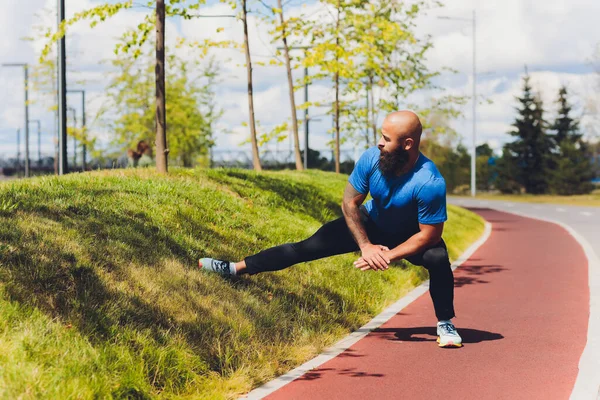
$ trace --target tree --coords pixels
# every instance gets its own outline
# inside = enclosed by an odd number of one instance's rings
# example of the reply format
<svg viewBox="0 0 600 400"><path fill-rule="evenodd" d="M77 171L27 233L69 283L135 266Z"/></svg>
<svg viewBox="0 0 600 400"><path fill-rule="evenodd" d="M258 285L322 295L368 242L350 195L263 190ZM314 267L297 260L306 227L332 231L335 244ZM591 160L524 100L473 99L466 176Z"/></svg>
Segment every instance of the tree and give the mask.
<svg viewBox="0 0 600 400"><path fill-rule="evenodd" d="M489 144L485 143L476 147L476 155L477 157L481 156L492 157L493 155L493 151Z"/></svg>
<svg viewBox="0 0 600 400"><path fill-rule="evenodd" d="M554 168L550 171L551 173L550 182L552 191L561 195L568 195L590 193L593 189L593 185L591 181L594 177L593 167L588 153L586 144L582 139L582 135L579 131L579 122L571 117L572 108L568 101L568 89L564 86L559 89L559 96L557 102L559 106L558 116L551 128L554 133L553 137L555 146L554 153L556 155Z"/></svg>
<svg viewBox="0 0 600 400"><path fill-rule="evenodd" d="M200 5L204 4L205 0L157 0L146 0L146 7L153 11L145 16L144 21L125 33L123 41L117 44L115 50L117 54L121 52L129 54L135 58L143 54L141 50L152 30L156 31L155 90L156 110L155 137L157 160L156 165L158 172L167 173L168 169L168 156L166 118L165 91L164 82L165 78L164 63L164 35L165 17L170 16L177 16L187 19L196 17L191 12L199 9ZM53 44L64 36L68 27L82 20L89 20L92 27L124 10L134 7L134 0L126 0L121 2L102 4L87 10L77 13L70 19L63 21L56 32L48 31L46 36L50 39L42 52L41 62L47 57ZM207 41L206 46L211 46L215 44Z"/></svg>
<svg viewBox="0 0 600 400"><path fill-rule="evenodd" d="M549 171L551 159L552 140L546 133L546 123L543 116L544 112L542 101L539 97L533 94L529 76L527 70L523 80L523 94L518 99L520 106L517 110L519 115L513 124L514 130L508 133L517 139L512 142L506 144L503 154L503 161L500 168L509 169L500 174L499 179L513 179L524 187L527 193L536 194L542 194L548 192ZM511 176L508 170L517 174ZM506 185L512 188L514 185Z"/></svg>
<svg viewBox="0 0 600 400"><path fill-rule="evenodd" d="M164 46L165 36L165 4L164 0L156 0L156 38L155 42L156 48L155 73L156 112L155 116L156 136L156 165L158 173L168 173L168 156L169 150L167 144L166 129L166 109L165 86L165 50Z"/></svg>
<svg viewBox="0 0 600 400"><path fill-rule="evenodd" d="M169 100L166 106L166 122L169 127L169 146L171 159L186 167L193 166L200 157L205 157L213 144L212 133L214 124L222 112L216 108L214 90L215 81L219 66L211 61L203 70L198 61L190 65L173 54L167 57L166 94ZM112 62L117 71L110 81L107 90L108 100L101 110L101 116L105 119L110 119L109 128L114 134L114 143L121 147L131 147L141 140L151 142L155 132L155 113L152 106L155 93L153 84L154 68L154 60L149 51L144 55L132 60L128 57L120 57Z"/></svg>
<svg viewBox="0 0 600 400"><path fill-rule="evenodd" d="M496 189L505 194L516 194L521 193L523 186L518 178L521 172L518 165L518 159L511 151L508 146L504 145L503 150L502 157L497 160L497 169L498 175L496 181Z"/></svg>
<svg viewBox="0 0 600 400"><path fill-rule="evenodd" d="M368 145L369 141L365 132L372 129L374 144L379 136L377 128L377 110L392 111L391 103L385 103L384 98L394 95L399 99L419 89L427 86L431 77L436 75L428 72L424 64L424 55L429 47L426 41L419 41L414 32L414 21L428 1L419 1L411 5L391 0L376 0L369 2L358 0L328 0L323 2L325 13L318 19L305 18L290 24L290 31L301 37L307 37L310 47L303 62L304 66L316 69L316 73L311 74L310 82L329 78L333 85L333 101L323 102L330 107L329 114L334 116L334 145L337 170L339 171L339 148L344 139L340 134L343 130L345 138L357 140Z"/></svg>
<svg viewBox="0 0 600 400"><path fill-rule="evenodd" d="M487 191L491 189L495 174L495 160L492 149L486 142L484 144L476 147L476 178L478 191Z"/></svg>
<svg viewBox="0 0 600 400"><path fill-rule="evenodd" d="M253 166L256 171L261 171L262 169L259 156L257 139L253 97L252 66L249 44L247 20L247 0L241 0L242 6L242 19L244 34L244 46L246 61L248 85L249 116L250 120L250 133L252 146Z"/></svg>

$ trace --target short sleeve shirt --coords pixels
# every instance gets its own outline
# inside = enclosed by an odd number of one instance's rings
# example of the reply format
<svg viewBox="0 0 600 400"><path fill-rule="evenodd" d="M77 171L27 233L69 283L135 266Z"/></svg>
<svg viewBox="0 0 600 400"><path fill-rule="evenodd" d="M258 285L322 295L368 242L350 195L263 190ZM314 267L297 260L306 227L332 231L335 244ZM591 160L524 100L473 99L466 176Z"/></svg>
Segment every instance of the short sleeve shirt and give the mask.
<svg viewBox="0 0 600 400"><path fill-rule="evenodd" d="M446 198L446 184L444 179L433 162L421 153L414 167L406 173L400 176L384 176L379 169L379 161L380 151L376 146L364 152L356 164L349 178L349 183L359 192L363 194L371 193L372 199L365 204L370 217L377 226L385 232L402 235L407 237L411 236L419 231L419 224L437 224L447 221Z"/></svg>

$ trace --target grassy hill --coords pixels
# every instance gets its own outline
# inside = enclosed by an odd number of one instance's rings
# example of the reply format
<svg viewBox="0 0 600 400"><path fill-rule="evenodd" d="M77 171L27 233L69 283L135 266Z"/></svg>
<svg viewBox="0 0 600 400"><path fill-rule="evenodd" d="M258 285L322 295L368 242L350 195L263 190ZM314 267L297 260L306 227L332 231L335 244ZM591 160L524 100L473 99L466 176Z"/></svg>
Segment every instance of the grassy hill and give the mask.
<svg viewBox="0 0 600 400"><path fill-rule="evenodd" d="M423 269L402 264L383 273L361 272L351 266L357 255L343 255L295 266L284 271L228 280L197 271L197 258L205 256L237 260L273 245L300 240L312 234L322 224L342 214L339 205L347 177L318 171L265 173L237 170L176 170L166 177L144 170L125 170L33 179L0 184L0 399L111 398L232 398L298 365L364 323L427 276ZM451 206L444 236L454 258L483 232L483 220L468 212Z"/></svg>

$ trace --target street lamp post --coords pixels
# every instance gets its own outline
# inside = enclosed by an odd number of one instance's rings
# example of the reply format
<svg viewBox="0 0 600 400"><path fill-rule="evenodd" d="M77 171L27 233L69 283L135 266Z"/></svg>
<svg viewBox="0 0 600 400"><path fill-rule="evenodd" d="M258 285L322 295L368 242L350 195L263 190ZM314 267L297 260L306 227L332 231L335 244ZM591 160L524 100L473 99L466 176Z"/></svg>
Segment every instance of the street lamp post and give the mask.
<svg viewBox="0 0 600 400"><path fill-rule="evenodd" d="M437 17L440 19L454 20L467 21L472 23L472 38L473 42L472 49L472 90L473 94L472 105L472 114L473 112L472 122L473 126L472 131L471 167L471 196L476 196L476 119L476 106L477 102L476 93L476 19L476 11L472 10L472 18L459 18L443 16Z"/></svg>
<svg viewBox="0 0 600 400"><path fill-rule="evenodd" d="M1 66L8 67L23 67L24 71L25 100L25 123L24 127L25 133L25 177L30 177L29 152L29 130L28 125L29 119L28 96L28 64L24 63L6 63Z"/></svg>
<svg viewBox="0 0 600 400"><path fill-rule="evenodd" d="M81 89L77 90L68 90L67 93L80 93L82 96L81 100L82 100L81 106L82 108L82 134L85 135L86 124L85 97L85 90ZM87 167L86 155L87 151L85 140L84 138L82 146L82 169L85 171Z"/></svg>
<svg viewBox="0 0 600 400"><path fill-rule="evenodd" d="M66 98L66 46L65 35L58 42L57 66L58 72L57 76L58 84L58 114L59 158L58 170L60 175L68 174L67 145L67 121ZM65 0L58 0L57 22L58 26L65 20Z"/></svg>

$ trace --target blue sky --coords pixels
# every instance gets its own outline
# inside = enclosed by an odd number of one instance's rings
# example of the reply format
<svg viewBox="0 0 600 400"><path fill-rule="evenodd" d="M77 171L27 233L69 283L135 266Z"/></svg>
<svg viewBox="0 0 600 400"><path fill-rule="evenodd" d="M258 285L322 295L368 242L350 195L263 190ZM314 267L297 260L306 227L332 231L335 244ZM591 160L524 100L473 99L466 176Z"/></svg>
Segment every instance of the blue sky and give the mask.
<svg viewBox="0 0 600 400"><path fill-rule="evenodd" d="M600 39L600 25L596 22L600 11L600 2L593 0L507 0L501 3L491 0L446 0L444 8L432 10L418 21L417 32L421 35L432 35L435 48L429 53L428 64L432 70L450 66L459 72L454 75L445 75L437 82L450 94L471 95L471 62L472 46L471 27L468 22L440 20L438 16L470 17L473 7L477 12L477 70L486 74L478 75L477 91L483 99L491 100L492 104L483 103L477 108L478 144L486 142L496 149L511 137L506 134L514 117L515 96L519 94L524 65L528 65L534 86L545 101L549 117L553 116L554 102L559 85L565 84L571 89L577 113L586 115L582 125L590 135L597 123L584 108L585 104L599 94L593 89L594 77L589 62ZM141 9L126 12L93 30L85 24L75 26L68 40L70 67L69 87L75 87L74 80L88 78L88 121L104 101L102 91L106 78L107 68L101 61L113 57L112 50L120 33L139 22ZM0 62L34 62L42 42L23 42L20 38L31 35L34 23L41 20L34 15L45 7L55 7L56 0L4 0L7 4L5 13L0 16L0 32L5 39L0 43ZM243 62L243 53L227 54L221 53L216 56L223 60L232 56L234 60L223 64L223 77L226 81L218 90L218 102L225 111L220 127L235 133L217 137L218 149L237 149L249 132L240 124L247 119L247 102ZM284 67L254 67L256 116L265 128L281 123L289 116L287 86ZM22 72L15 68L0 69L0 84L4 89L0 99L0 154L16 153L16 129L23 126L23 95ZM175 34L190 38L217 37L242 40L240 24L231 19L201 19L190 21L169 21L166 41L174 40ZM272 54L274 46L269 44L266 27L251 20L250 33L252 52L257 55ZM41 119L44 130L43 150L51 152L54 116L39 104L33 104L30 111L32 119ZM325 132L330 126L329 119L311 124L311 147L324 150L328 137ZM463 117L451 124L470 145L472 119L471 104L466 104ZM331 95L330 86L324 82L310 87L310 99L326 99ZM68 0L67 15L100 2L88 0ZM303 3L303 9L317 9L322 6L316 1L294 1L286 13L298 13ZM220 14L229 12L219 1L210 1L199 12L209 14ZM91 126L92 130L103 142L110 136L101 126ZM37 152L36 127L32 125L32 150ZM414 97L415 102L425 102L432 93L423 93ZM79 109L79 99L74 97L72 106ZM224 27L225 31L217 35L216 27ZM302 90L296 93L298 102L302 99ZM299 70L294 72L296 78L302 74ZM322 111L312 109L313 116ZM285 148L288 141L278 145ZM53 18L46 22L53 25Z"/></svg>

